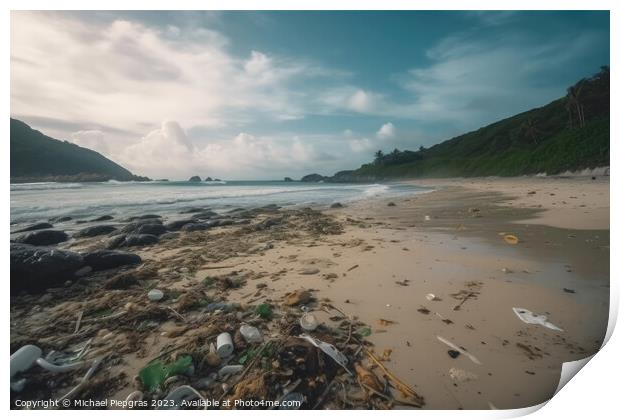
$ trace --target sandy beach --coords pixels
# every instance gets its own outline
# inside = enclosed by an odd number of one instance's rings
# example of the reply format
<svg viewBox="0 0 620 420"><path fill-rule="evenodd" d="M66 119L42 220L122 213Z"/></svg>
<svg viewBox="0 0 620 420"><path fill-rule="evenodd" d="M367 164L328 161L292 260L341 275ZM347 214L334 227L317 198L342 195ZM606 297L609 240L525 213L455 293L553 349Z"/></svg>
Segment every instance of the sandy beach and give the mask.
<svg viewBox="0 0 620 420"><path fill-rule="evenodd" d="M531 406L551 398L558 383L563 362L584 358L598 351L606 331L609 301L609 178L519 178L416 180L410 183L434 188L430 193L393 199L373 198L334 208L319 208L312 212L276 210L259 214L247 224L230 224L205 231L183 232L156 245L132 247L144 263L131 270L134 282L126 288L104 288L100 285L119 271L91 273L65 288L54 289L44 294L13 296L11 304L11 352L28 342L49 348L67 347L93 338L89 357L115 355L86 393L94 397L124 399L138 388L135 377L147 363L165 351L190 348L194 354L202 350L234 317L210 328L210 322L220 316L195 303L206 296L240 304L242 309L264 302L278 308L294 291L307 290L313 298L307 307L326 328L338 328L343 319L332 308L337 308L350 320L349 335L366 341L387 368L424 398L423 409L507 409ZM365 400L364 389L341 387L318 408L360 407L345 401ZM562 331L522 322L512 308L522 308L544 316ZM205 289L205 279L234 278L244 281L216 291ZM69 249L79 251L101 248L101 237L72 242ZM52 393L62 394L78 383L78 376L55 381ZM280 335L277 318L267 323L257 322L266 338ZM159 303L149 303L145 293L156 286L167 296ZM383 372L366 359L361 363L381 378ZM31 396L49 395L50 389L30 388ZM300 305L286 317L302 315ZM506 241L506 234L518 237L518 243ZM396 403L376 408L401 407ZM119 318L102 318L121 313ZM194 343L201 335L200 348Z"/></svg>

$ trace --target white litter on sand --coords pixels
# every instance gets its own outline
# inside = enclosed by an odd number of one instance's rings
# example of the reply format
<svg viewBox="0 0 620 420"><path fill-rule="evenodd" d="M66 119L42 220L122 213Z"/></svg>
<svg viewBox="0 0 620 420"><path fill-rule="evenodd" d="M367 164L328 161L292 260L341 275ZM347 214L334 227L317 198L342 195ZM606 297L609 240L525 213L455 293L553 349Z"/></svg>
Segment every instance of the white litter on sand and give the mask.
<svg viewBox="0 0 620 420"><path fill-rule="evenodd" d="M513 307L513 310L519 319L525 323L532 324L536 324L541 325L547 328L558 331L564 331L564 330L548 321L546 315L541 315L535 314L530 311L526 309L522 308Z"/></svg>

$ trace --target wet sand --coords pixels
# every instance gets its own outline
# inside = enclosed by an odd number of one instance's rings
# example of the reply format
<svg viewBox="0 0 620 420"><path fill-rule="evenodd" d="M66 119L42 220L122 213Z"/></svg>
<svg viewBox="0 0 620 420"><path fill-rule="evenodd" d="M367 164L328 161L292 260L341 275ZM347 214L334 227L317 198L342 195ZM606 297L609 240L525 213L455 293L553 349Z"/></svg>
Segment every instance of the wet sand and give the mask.
<svg viewBox="0 0 620 420"><path fill-rule="evenodd" d="M583 230L589 226L603 227L609 212L600 211L604 218L587 221L588 213L578 213L579 204L570 208L576 228L564 229L546 225L559 210L542 201L543 207L533 207L528 191L556 190L560 183L564 194L576 194L599 210L608 206L607 184L599 182L591 193L583 180L538 180L523 179L497 182L486 180L423 182L438 189L422 196L391 200L396 206L388 206L386 200L369 201L329 212L341 219L359 221L357 226L347 226L346 233L324 242L275 249L258 258L236 260L237 267L255 271L287 268L289 276L268 286L275 295L302 287L318 290L318 295L328 297L345 312L358 317L373 328L372 340L380 355L385 348L392 351L389 366L425 396L428 409L473 409L526 407L545 401L553 395L559 380L562 363L587 357L599 348L607 326L609 294L609 230ZM514 315L513 306L548 315L549 320L562 328L565 332L556 332L537 325L525 325ZM462 355L453 360L446 352L451 349L437 339L438 335L467 350L483 363L479 366ZM448 373L452 367L476 374L477 379L464 382L452 379ZM455 312L459 300L451 296L463 290L480 293ZM321 273L309 276L294 273L303 267L318 267ZM516 234L521 240L518 245L504 243L502 233ZM425 296L431 292L441 301L429 301ZM382 327L380 318L395 322ZM328 273L335 273L338 278L324 279ZM428 314L419 313L418 309L428 309ZM505 192L506 183L514 187Z"/></svg>
<svg viewBox="0 0 620 420"><path fill-rule="evenodd" d="M286 228L241 234L238 227L219 228L208 232L192 232L155 246L133 249L146 261L142 270L154 272L140 290L98 292L96 299L107 299L106 307L111 314L130 303L139 304L148 288L156 286L179 296L192 293L208 276L239 274L247 281L239 288L226 291L227 301L248 304L281 302L286 293L301 289L310 290L319 303L312 308L319 319L329 325L331 314L321 311L322 305L331 304L372 328L368 339L392 371L426 398L425 409L475 409L528 407L549 399L555 391L563 362L584 358L599 350L606 329L609 299L609 180L530 178L500 179L411 181L436 188L434 192L391 200L376 198L334 209L322 209L329 220L293 218ZM136 387L131 378L161 350L192 333L175 333L187 322L209 314L182 311L173 300L181 318L171 317L150 332L130 339L130 332L98 331L94 350L103 353L115 346L124 348L117 363L107 374L115 384L102 387L101 396L124 398ZM22 302L11 306L12 345L27 339L14 327L16 322L32 323L44 315L72 330L75 312L85 303L83 294L66 295L67 302L52 304L43 296L35 308L26 308ZM565 331L561 332L521 322L511 308L521 307L543 315ZM456 359L447 354L450 349L438 336L462 348ZM504 234L516 235L520 242L514 246L504 241ZM72 244L73 250L96 245L89 241ZM481 363L471 361L464 349ZM59 334L48 325L49 334Z"/></svg>

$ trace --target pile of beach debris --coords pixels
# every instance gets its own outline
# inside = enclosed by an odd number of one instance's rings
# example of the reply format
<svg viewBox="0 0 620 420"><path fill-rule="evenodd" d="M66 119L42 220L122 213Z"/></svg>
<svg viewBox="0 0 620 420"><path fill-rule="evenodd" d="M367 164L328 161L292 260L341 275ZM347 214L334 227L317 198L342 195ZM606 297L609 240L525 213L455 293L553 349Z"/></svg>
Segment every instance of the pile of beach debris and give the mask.
<svg viewBox="0 0 620 420"><path fill-rule="evenodd" d="M32 329L19 340L12 340L11 373L12 400L77 399L104 400L122 392L126 408L269 409L374 408L387 409L397 406L423 407L424 398L387 369L365 338L370 328L333 306L328 300L317 301L310 290L297 290L277 300L265 299L255 304L240 304L223 299L229 291L243 284L243 277L234 272L229 275L208 278L192 291L178 296L165 290L122 290L107 289L91 301L87 310L78 303L70 302L56 307L54 331L37 331ZM153 358L144 358L138 374L130 379L123 371L123 355L148 352L148 339L161 333L159 327L166 324L166 343ZM318 312L326 312L331 323L319 323L316 316ZM34 339L38 337L54 336L52 340Z"/></svg>

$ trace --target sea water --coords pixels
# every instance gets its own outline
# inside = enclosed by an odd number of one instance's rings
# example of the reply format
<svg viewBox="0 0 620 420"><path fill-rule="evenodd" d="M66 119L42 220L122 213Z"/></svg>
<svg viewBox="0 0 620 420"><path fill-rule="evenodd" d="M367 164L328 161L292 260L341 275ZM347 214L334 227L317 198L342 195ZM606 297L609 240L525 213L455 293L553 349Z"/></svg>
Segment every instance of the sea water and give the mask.
<svg viewBox="0 0 620 420"><path fill-rule="evenodd" d="M75 219L89 219L108 214L117 219L148 214L156 214L166 217L172 217L191 207L204 207L220 212L240 207L250 208L273 204L285 207L306 206L326 206L336 202L345 203L377 196L395 196L424 192L425 188L401 183L368 184L312 183L272 181L182 182L178 181L126 182L109 181L85 183L37 183L11 184L11 224L22 224L42 221L61 216L69 216Z"/></svg>

